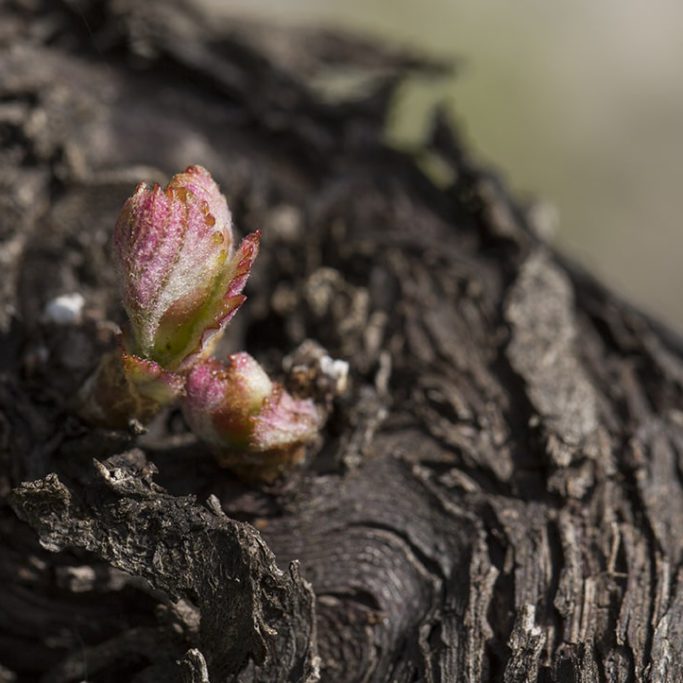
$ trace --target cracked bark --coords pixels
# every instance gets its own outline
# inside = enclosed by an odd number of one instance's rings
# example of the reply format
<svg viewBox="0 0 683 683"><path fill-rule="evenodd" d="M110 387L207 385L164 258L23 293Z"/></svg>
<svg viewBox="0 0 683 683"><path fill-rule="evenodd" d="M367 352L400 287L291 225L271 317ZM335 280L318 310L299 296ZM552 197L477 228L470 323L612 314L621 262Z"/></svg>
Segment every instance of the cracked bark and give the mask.
<svg viewBox="0 0 683 683"><path fill-rule="evenodd" d="M221 23L178 3L35 2L10 2L0 7L0 264L0 578L0 681L373 681L679 681L683 679L683 490L683 342L620 300L544 244L532 213L514 201L496 176L473 161L443 113L435 112L431 135L416 155L387 149L380 136L396 88L407 75L441 71L445 66L349 37L282 31L238 21ZM121 321L106 246L119 206L139 178L160 180L190 163L203 163L221 181L240 229L264 228L264 243L246 304L232 325L225 349L247 348L278 375L284 357L309 338L351 363L351 383L304 468L273 486L255 488L220 470L172 410L143 433L88 431L67 413L69 399L112 339L112 321ZM41 315L47 300L67 291L80 291L88 302L82 321L57 327ZM334 102L310 85L340 67L354 70L366 87ZM437 157L451 178L434 180L420 169L423 158Z"/></svg>

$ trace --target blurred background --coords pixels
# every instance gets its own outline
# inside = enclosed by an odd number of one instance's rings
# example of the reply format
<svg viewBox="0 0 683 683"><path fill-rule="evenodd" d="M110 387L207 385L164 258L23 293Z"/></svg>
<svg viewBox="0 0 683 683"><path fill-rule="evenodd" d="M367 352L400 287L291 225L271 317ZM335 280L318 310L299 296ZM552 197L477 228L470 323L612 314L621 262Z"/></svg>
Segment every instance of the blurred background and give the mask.
<svg viewBox="0 0 683 683"><path fill-rule="evenodd" d="M569 3L535 0L195 0L213 11L266 18L282 23L316 25L351 29L441 56L455 57L461 65L455 77L438 83L413 85L404 89L388 135L400 146L417 142L425 131L426 115L435 102L449 102L463 133L479 160L495 165L520 196L546 199L557 209L559 220L555 243L632 301L683 332L683 224L683 4L678 0L573 0Z"/></svg>

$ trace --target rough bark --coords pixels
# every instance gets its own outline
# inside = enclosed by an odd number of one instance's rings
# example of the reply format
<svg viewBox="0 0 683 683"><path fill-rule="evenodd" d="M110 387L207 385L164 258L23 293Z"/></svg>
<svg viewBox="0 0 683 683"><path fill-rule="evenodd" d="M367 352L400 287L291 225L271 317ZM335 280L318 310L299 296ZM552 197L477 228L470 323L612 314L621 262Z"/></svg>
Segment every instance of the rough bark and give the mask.
<svg viewBox="0 0 683 683"><path fill-rule="evenodd" d="M0 681L409 681L683 681L683 343L558 256L543 240L535 214L514 201L494 174L475 164L440 111L423 148L407 154L384 145L381 133L397 87L408 74L439 72L443 66L351 38L208 20L179 2L13 1L0 8L0 491ZM163 178L191 163L203 163L220 180L241 229L264 228L264 244L245 306L232 325L228 345L256 354L277 375L284 357L309 338L350 362L352 382L304 467L276 485L256 488L220 469L172 410L142 433L90 431L69 414L69 400L113 337L113 322L122 320L106 246L119 206L137 180ZM41 313L55 294L80 291L88 302L81 321L59 326ZM312 85L339 68L355 71L364 88L335 100ZM434 159L447 171L434 178L423 169Z"/></svg>

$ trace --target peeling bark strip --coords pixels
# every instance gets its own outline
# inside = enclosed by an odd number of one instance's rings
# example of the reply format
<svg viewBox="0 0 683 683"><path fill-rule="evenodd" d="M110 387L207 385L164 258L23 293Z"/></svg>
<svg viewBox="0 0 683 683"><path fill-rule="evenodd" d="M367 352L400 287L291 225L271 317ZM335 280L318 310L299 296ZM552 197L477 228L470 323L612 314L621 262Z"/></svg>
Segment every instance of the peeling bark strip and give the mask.
<svg viewBox="0 0 683 683"><path fill-rule="evenodd" d="M354 38L205 17L181 0L107 1L8 0L0 5L0 267L0 391L0 682L275 683L317 680L334 683L561 682L683 682L683 341L619 300L540 241L541 232L493 174L475 164L443 112L434 114L432 134L417 156L388 149L382 133L396 88L408 74L443 71L443 66ZM286 480L261 489L239 481L220 468L173 410L159 418L148 431L90 431L67 413L69 400L114 340L115 322L123 320L107 246L121 204L140 180L161 182L193 162L209 168L227 195L240 230L263 229L263 249L248 290L249 302L233 322L221 356L244 348L292 390L309 377L302 343L350 362L349 392L339 399L305 466ZM78 292L86 302L79 319L60 325L42 314L56 296ZM340 68L358 75L367 88L334 99L316 89ZM425 176L422 161L431 155L452 172L449 184Z"/></svg>
<svg viewBox="0 0 683 683"><path fill-rule="evenodd" d="M54 553L66 547L84 549L95 553L119 569L144 578L175 601L182 598L197 605L200 621L197 643L201 651L182 660L202 673L201 652L209 654L208 669L216 681L239 672L250 658L272 679L318 681L313 596L310 585L301 579L295 562L285 574L276 567L274 558L253 527L227 519L217 502L212 511L198 507L191 497L172 497L139 476L140 455L132 452L129 463L120 455L111 464L94 462L96 473L77 497L53 474L40 481L21 484L8 499L19 515L37 529L42 546Z"/></svg>
<svg viewBox="0 0 683 683"><path fill-rule="evenodd" d="M576 349L577 335L573 312L573 298L569 278L551 260L549 255L539 251L532 254L522 266L519 276L507 299L506 317L513 330L507 353L512 366L526 382L528 398L543 421L548 441L548 450L554 465L565 468L580 454L595 448L595 434L598 427L597 400L589 380L577 357Z"/></svg>

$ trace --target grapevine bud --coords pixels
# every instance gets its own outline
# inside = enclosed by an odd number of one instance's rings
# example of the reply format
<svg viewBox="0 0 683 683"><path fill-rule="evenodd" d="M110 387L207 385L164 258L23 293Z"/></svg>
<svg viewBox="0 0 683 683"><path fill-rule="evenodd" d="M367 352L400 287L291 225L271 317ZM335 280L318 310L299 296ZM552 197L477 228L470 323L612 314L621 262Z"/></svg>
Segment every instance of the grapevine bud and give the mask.
<svg viewBox="0 0 683 683"><path fill-rule="evenodd" d="M184 376L192 365L207 357L229 321L244 301L242 293L258 250L260 234L256 231L245 238L238 249L234 249L230 213L225 198L207 171L199 166L191 166L184 172L174 176L164 190L157 184L150 188L142 182L124 205L114 230L113 251L123 303L130 322L118 350L105 356L78 396L78 412L88 421L107 426L125 426L131 417L146 422L163 406L175 401L184 391Z"/></svg>
<svg viewBox="0 0 683 683"><path fill-rule="evenodd" d="M230 213L225 199L208 172L200 166L191 166L183 173L175 175L165 189L140 184L124 206L114 230L114 256L124 306L129 317L131 334L126 337L127 350L141 358L153 361L170 371L187 369L195 362L209 355L212 346L245 299L242 293L258 250L260 234L256 231L245 238L238 249L234 249Z"/></svg>
<svg viewBox="0 0 683 683"><path fill-rule="evenodd" d="M272 479L286 465L300 461L304 454L304 445L314 438L321 424L321 418L313 402L294 398L280 385L271 381L261 366L247 352L230 355L226 364L210 359L194 366L188 375L183 403L184 414L195 434L212 445L222 463L262 479Z"/></svg>
<svg viewBox="0 0 683 683"><path fill-rule="evenodd" d="M184 389L184 378L177 374L166 371L159 365L153 361L142 359L120 348L105 355L94 373L82 388L78 398L80 416L91 423L111 427L125 428L131 418L135 418L144 423L153 417L162 406L172 403L180 397Z"/></svg>

